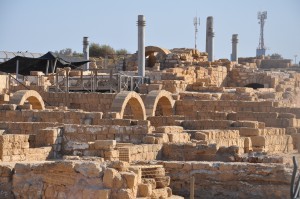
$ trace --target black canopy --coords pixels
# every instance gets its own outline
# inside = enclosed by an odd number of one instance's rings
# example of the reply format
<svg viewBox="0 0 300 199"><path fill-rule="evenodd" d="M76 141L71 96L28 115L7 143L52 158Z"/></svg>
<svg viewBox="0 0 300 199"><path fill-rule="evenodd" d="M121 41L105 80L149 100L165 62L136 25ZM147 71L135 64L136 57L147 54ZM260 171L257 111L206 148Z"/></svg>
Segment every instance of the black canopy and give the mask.
<svg viewBox="0 0 300 199"><path fill-rule="evenodd" d="M29 75L31 70L32 71L39 71L46 72L47 64L49 61L49 65L48 72L50 73L58 67L70 67L74 69L90 61L79 57L66 56L61 54L57 54L52 52L49 52L44 55L38 58L34 58L28 57L17 56L1 64L0 65L0 71L8 73L15 73L16 69L17 61L19 62L19 74L25 75Z"/></svg>

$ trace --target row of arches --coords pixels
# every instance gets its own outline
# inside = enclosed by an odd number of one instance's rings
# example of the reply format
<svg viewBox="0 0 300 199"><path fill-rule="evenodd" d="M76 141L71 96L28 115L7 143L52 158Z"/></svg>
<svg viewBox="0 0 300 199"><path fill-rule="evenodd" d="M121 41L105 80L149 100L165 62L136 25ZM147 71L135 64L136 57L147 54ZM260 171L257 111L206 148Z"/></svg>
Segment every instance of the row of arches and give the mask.
<svg viewBox="0 0 300 199"><path fill-rule="evenodd" d="M150 92L146 95L144 101L140 95L135 92L131 91L124 91L117 94L112 104L111 109L112 112L118 112L121 118L132 119L144 120L148 117L153 116L164 116L173 115L173 109L175 101L174 101L170 92L163 90L156 90Z"/></svg>
<svg viewBox="0 0 300 199"><path fill-rule="evenodd" d="M150 116L166 116L173 115L174 100L171 93L167 91L163 90L156 90L150 92L144 97L144 101L139 94L133 91L124 91L117 94L114 99L111 106L111 112L116 112L120 114L121 118L132 119L144 120ZM27 103L31 104L33 109L44 110L45 106L44 102L40 94L33 90L21 90L14 93L10 100L10 104L23 105Z"/></svg>

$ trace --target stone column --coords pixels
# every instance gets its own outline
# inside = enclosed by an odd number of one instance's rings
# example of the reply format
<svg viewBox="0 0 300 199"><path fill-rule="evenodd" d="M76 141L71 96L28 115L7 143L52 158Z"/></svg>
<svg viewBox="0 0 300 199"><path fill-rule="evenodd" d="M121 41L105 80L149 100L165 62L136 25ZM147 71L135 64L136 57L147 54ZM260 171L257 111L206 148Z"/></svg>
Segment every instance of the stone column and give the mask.
<svg viewBox="0 0 300 199"><path fill-rule="evenodd" d="M89 42L88 37L83 37L83 53L84 59L89 60ZM84 66L84 70L89 70L89 63L86 63Z"/></svg>
<svg viewBox="0 0 300 199"><path fill-rule="evenodd" d="M207 17L206 36L206 51L208 54L208 61L213 61L213 39L214 35L213 28L213 18L214 17L211 16Z"/></svg>
<svg viewBox="0 0 300 199"><path fill-rule="evenodd" d="M137 23L138 27L138 75L144 77L145 75L145 32L145 19L144 15L138 15L138 19Z"/></svg>
<svg viewBox="0 0 300 199"><path fill-rule="evenodd" d="M237 48L238 38L238 34L233 34L232 37L232 48L231 61L239 62L238 61Z"/></svg>

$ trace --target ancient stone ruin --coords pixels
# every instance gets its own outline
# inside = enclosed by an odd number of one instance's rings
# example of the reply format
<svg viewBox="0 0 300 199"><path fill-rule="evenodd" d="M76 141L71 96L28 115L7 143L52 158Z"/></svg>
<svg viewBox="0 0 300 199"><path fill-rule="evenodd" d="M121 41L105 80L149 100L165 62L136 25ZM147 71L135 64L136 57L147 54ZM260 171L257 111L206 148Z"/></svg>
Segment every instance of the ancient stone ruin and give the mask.
<svg viewBox="0 0 300 199"><path fill-rule="evenodd" d="M102 58L90 58L91 63L82 70L65 67L48 74L43 71L31 71L29 75L1 73L0 78L0 198L65 198L92 199L173 198L288 198L292 173L292 155L298 158L300 127L300 105L299 96L300 74L286 64L251 58L242 58L237 61L230 61L226 59L214 60L208 53L186 48L167 49L155 46L146 46L145 51L145 76L139 75L138 53L127 56L117 60L107 60L104 65ZM139 26L145 25L140 21Z"/></svg>

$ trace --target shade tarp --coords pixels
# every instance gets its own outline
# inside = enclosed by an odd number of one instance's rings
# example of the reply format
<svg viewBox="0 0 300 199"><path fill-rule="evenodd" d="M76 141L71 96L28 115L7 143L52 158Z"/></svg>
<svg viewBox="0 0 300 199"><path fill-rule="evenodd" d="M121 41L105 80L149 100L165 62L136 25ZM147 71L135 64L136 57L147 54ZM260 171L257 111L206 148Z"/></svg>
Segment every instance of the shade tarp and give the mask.
<svg viewBox="0 0 300 199"><path fill-rule="evenodd" d="M61 54L57 54L52 52L49 52L44 55L38 58L31 58L27 57L17 56L5 62L0 64L0 71L8 73L15 73L16 69L17 61L19 62L19 74L24 75L29 75L31 70L32 71L41 71L45 73L46 73L47 63L48 61L49 63L48 73L55 72L54 70L58 67L60 68L65 67L70 67L73 69L77 68L90 61L79 57L75 57L67 56ZM56 67L54 68L55 64L56 62Z"/></svg>

